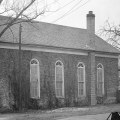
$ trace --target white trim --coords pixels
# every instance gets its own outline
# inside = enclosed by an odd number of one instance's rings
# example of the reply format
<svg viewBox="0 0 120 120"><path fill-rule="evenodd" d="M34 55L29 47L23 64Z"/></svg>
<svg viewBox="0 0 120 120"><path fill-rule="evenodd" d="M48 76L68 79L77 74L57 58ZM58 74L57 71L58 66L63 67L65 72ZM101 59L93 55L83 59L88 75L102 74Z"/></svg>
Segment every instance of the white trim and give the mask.
<svg viewBox="0 0 120 120"><path fill-rule="evenodd" d="M56 49L53 47L54 48L49 48L45 47L47 48L43 47L45 48L39 46L33 45L28 45L22 44L21 47L22 50L39 51L46 52L59 53L72 54L79 55L83 55L87 56L89 54L86 52L79 51L75 51L68 49L70 50L66 50L66 48L60 49ZM19 48L18 44L8 43L0 43L0 48L13 49L19 49ZM114 58L118 58L118 56L110 55L96 54L95 55L95 56L100 57L105 57Z"/></svg>
<svg viewBox="0 0 120 120"><path fill-rule="evenodd" d="M56 92L56 63L59 62L62 64L61 68L62 66L62 96L57 96L56 94L56 97L60 98L64 98L64 64L61 62L63 61L57 60L55 63L55 94Z"/></svg>
<svg viewBox="0 0 120 120"><path fill-rule="evenodd" d="M97 89L98 87L98 69L102 69L102 93L104 96L104 67L100 62L97 66ZM103 66L101 67L103 68L98 68L99 65Z"/></svg>
<svg viewBox="0 0 120 120"><path fill-rule="evenodd" d="M79 84L78 76L79 76L78 71L79 68L83 68L84 71L84 75L83 76L84 77L83 83L84 83L84 88L83 88L83 95L79 95L79 87L78 87L78 97L85 97L86 96L85 66L83 62L80 62L77 64L77 80L78 80L78 84ZM83 67L78 67L79 64L82 64L83 65ZM79 86L79 85L78 86Z"/></svg>
<svg viewBox="0 0 120 120"><path fill-rule="evenodd" d="M21 45L21 49L23 50L38 51L46 52L59 53L72 54L79 55L83 55L87 56L88 54L87 52L83 52L79 51L81 52L77 51L75 51L68 49L70 50L66 50L66 48L60 49L55 49L54 47L52 48L43 47L32 45ZM13 49L19 49L18 45L16 44L1 43L0 44L0 48Z"/></svg>
<svg viewBox="0 0 120 120"><path fill-rule="evenodd" d="M35 60L37 62L37 66L38 76L38 98L40 98L40 69L39 62L36 58L32 58L34 59L31 59L30 64L30 82L31 80L31 68L32 64L31 66L31 61ZM35 98L36 98L36 97L35 96Z"/></svg>
<svg viewBox="0 0 120 120"><path fill-rule="evenodd" d="M94 55L98 57L103 57L114 58L118 58L118 56L110 55L97 54Z"/></svg>

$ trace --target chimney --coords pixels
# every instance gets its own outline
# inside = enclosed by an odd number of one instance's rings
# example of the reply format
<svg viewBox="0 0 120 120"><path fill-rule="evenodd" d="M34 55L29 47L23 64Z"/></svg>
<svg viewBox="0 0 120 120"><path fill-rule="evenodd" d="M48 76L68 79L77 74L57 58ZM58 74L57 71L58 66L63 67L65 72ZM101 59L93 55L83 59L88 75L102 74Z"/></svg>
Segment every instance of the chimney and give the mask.
<svg viewBox="0 0 120 120"><path fill-rule="evenodd" d="M87 27L89 38L89 45L91 49L95 49L95 14L93 14L93 11L89 11L89 13L87 15Z"/></svg>
<svg viewBox="0 0 120 120"><path fill-rule="evenodd" d="M87 15L87 29L89 33L93 33L94 35L95 31L95 14L93 14L93 11L89 11L89 13Z"/></svg>
<svg viewBox="0 0 120 120"><path fill-rule="evenodd" d="M89 55L88 53L89 59L89 67L90 77L89 75L90 83L90 104L92 105L96 105L96 90L95 92L96 88L96 84L95 86L96 80L96 71L95 67L96 69L95 60L95 52L93 51L89 51ZM89 43L88 44L91 49L91 50L95 50L95 16L92 11L88 11L90 12L87 14L87 25L88 37L89 41L88 41Z"/></svg>

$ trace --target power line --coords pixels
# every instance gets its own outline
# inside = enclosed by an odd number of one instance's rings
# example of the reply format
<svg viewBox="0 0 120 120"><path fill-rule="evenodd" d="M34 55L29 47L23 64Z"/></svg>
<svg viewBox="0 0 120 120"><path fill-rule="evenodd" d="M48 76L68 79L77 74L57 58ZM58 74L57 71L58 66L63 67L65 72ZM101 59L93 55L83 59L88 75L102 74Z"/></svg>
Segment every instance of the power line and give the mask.
<svg viewBox="0 0 120 120"><path fill-rule="evenodd" d="M75 3L75 7L74 5L70 10L60 17L52 22L53 23L54 23L61 19L74 12L79 9L79 8L83 6L89 2L89 0L83 4L79 6L78 5L83 1L81 0L76 4ZM74 11L73 9L77 6L78 6ZM73 11L72 12L72 10L73 10Z"/></svg>
<svg viewBox="0 0 120 120"><path fill-rule="evenodd" d="M52 12L55 12L56 12L64 8L74 2L76 1L74 0L71 1L60 8L55 11ZM53 11L49 11L51 12Z"/></svg>
<svg viewBox="0 0 120 120"><path fill-rule="evenodd" d="M52 15L56 12L57 12L62 9L63 9L68 6L72 3L76 1L74 0L71 1L60 8L55 11L45 11L48 12L53 12L47 16L45 17L48 17ZM44 19L44 18L43 17L43 19Z"/></svg>
<svg viewBox="0 0 120 120"><path fill-rule="evenodd" d="M64 17L70 12L84 0L81 0L75 4L72 8L60 17L54 21L53 22L53 23L63 18Z"/></svg>
<svg viewBox="0 0 120 120"><path fill-rule="evenodd" d="M75 9L69 13L66 15L68 15L74 12L80 8L81 7L88 3L90 0L87 0L85 3L79 6Z"/></svg>

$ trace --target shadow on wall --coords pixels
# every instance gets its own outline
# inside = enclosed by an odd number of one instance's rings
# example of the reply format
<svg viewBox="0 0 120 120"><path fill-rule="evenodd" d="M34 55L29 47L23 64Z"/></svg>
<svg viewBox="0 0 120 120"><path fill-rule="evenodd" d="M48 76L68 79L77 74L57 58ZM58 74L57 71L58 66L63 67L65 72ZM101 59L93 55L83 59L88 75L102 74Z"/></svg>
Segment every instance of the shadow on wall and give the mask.
<svg viewBox="0 0 120 120"><path fill-rule="evenodd" d="M1 78L0 81L0 112L2 113L3 112L7 112L11 111L11 107L14 103L14 99L10 89L8 79L6 78Z"/></svg>

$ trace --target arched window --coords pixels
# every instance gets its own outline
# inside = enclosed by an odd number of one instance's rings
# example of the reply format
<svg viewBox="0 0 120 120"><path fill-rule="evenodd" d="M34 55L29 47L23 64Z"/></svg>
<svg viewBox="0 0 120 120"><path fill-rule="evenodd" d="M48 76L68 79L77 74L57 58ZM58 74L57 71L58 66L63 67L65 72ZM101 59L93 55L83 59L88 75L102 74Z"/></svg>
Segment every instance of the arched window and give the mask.
<svg viewBox="0 0 120 120"><path fill-rule="evenodd" d="M104 94L104 69L102 64L100 62L97 66L97 96L98 96L102 97Z"/></svg>
<svg viewBox="0 0 120 120"><path fill-rule="evenodd" d="M62 62L61 61L57 61L55 64L55 87L56 97L64 97L64 67Z"/></svg>
<svg viewBox="0 0 120 120"><path fill-rule="evenodd" d="M78 97L85 96L86 94L85 80L85 65L83 63L79 63L77 66L77 70L78 82Z"/></svg>
<svg viewBox="0 0 120 120"><path fill-rule="evenodd" d="M32 59L30 62L30 94L31 98L39 98L40 96L40 73L39 70L40 72L39 67L39 61L36 59Z"/></svg>

